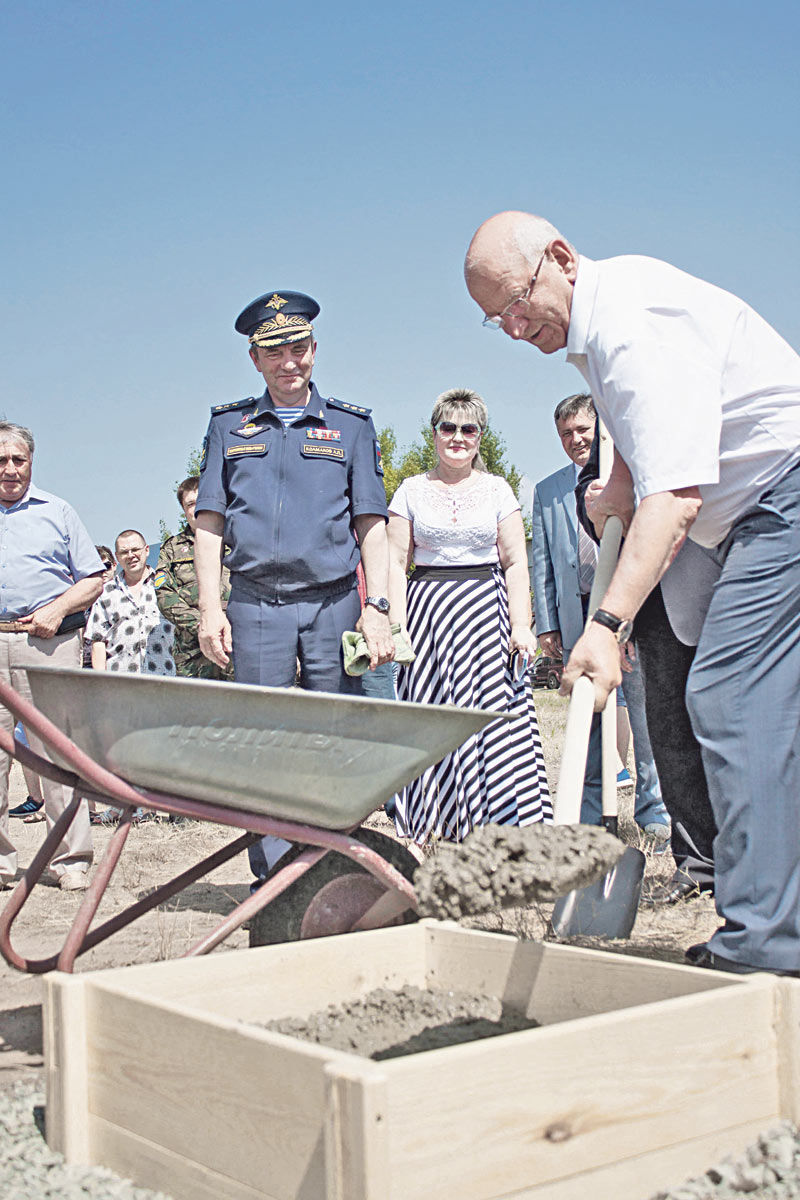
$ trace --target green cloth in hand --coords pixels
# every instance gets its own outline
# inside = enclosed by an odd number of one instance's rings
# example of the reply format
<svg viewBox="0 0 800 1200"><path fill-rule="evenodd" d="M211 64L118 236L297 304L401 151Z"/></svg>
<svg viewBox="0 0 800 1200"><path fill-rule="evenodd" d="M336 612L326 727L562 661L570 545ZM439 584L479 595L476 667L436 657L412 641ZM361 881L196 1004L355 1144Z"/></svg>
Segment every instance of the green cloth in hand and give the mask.
<svg viewBox="0 0 800 1200"><path fill-rule="evenodd" d="M342 642L345 672L351 676L359 676L369 669L370 656L363 634L352 631L345 631L342 636ZM415 655L409 643L402 633L399 624L392 624L391 629L395 647L395 656L394 661L401 665L405 665L414 661Z"/></svg>

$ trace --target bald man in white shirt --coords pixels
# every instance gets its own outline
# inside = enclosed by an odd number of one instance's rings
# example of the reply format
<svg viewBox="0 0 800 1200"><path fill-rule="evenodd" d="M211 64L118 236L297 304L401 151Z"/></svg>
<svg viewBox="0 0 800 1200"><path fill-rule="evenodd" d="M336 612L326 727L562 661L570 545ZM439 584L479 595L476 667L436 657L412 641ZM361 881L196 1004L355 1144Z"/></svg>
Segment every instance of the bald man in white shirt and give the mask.
<svg viewBox="0 0 800 1200"><path fill-rule="evenodd" d="M593 679L598 710L620 678L618 640L687 537L713 553L720 566L688 684L687 703L703 757L719 833L715 846L717 909L724 922L706 945L690 948L687 957L702 966L741 973L762 969L800 976L800 873L797 869L800 824L800 358L760 316L735 296L657 260L632 255L598 262L585 258L547 221L526 213L501 213L484 223L473 238L465 264L468 288L492 325L548 354L564 348L585 379L618 450L606 495L609 510L637 503L616 572L593 622L574 648L563 682L567 692L581 673Z"/></svg>

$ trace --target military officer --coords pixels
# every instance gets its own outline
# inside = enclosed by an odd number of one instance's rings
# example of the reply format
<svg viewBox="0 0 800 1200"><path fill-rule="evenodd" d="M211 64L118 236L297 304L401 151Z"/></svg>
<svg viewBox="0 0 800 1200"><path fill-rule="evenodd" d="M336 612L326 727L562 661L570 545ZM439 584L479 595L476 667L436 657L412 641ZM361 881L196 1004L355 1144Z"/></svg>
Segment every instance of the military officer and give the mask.
<svg viewBox="0 0 800 1200"><path fill-rule="evenodd" d="M195 510L200 476L192 475L183 480L177 488L177 497L187 525L183 530L165 540L161 547L154 581L158 606L163 616L173 624L175 637L173 655L178 676L233 681L232 663L223 669L205 656L200 648L198 637L199 622L198 591L194 560L195 533L197 522ZM222 567L220 603L225 607L229 596L229 571Z"/></svg>
<svg viewBox="0 0 800 1200"><path fill-rule="evenodd" d="M311 297L298 292L272 291L255 300L236 318L235 329L249 338L251 360L267 386L264 395L214 407L204 445L197 504L196 560L200 607L200 647L209 658L223 668L232 654L236 681L284 687L294 685L298 660L301 686L316 691L360 693L360 680L343 673L341 633L354 628L362 632L371 653L371 668L394 658L386 595L388 579L387 512L379 447L369 408L321 396L311 378L316 348L312 322L321 309ZM219 599L222 543L230 548L225 561L231 572L231 592L226 614ZM367 596L362 611L355 571L360 558L365 575ZM250 854L257 875L263 875L265 866Z"/></svg>

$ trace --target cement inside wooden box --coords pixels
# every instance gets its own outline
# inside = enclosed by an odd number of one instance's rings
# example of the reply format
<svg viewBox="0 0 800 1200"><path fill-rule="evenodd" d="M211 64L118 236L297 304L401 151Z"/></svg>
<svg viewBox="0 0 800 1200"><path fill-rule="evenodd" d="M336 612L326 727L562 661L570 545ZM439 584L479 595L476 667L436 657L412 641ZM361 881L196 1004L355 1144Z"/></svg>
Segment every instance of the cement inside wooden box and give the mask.
<svg viewBox="0 0 800 1200"><path fill-rule="evenodd" d="M780 1115L797 1118L797 1029L800 1022L799 986L764 975L745 979L632 957L529 942L425 920L417 925L75 976L51 975L46 979L45 1038L48 1142L74 1162L100 1163L178 1200L416 1200L488 1200L499 1197L585 1200L587 1196L641 1199L659 1187L676 1184L747 1142ZM380 988L406 985L484 992L538 1019L542 1028L377 1063L282 1036L249 1023L289 1015L301 1016Z"/></svg>

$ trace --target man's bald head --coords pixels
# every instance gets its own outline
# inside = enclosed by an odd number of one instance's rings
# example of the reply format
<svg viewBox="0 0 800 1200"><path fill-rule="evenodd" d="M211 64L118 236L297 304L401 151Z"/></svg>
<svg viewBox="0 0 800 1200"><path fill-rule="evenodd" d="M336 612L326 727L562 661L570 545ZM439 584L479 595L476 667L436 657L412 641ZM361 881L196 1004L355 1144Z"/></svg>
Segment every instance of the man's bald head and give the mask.
<svg viewBox="0 0 800 1200"><path fill-rule="evenodd" d="M481 224L471 241L465 261L465 276L468 288L472 291L470 284L471 279L478 279L487 273L506 268L518 269L521 265L532 272L549 242L557 238L564 240L558 230L544 218L518 211L506 211L493 216Z"/></svg>
<svg viewBox="0 0 800 1200"><path fill-rule="evenodd" d="M489 317L503 316L502 328L512 339L529 341L544 353L552 353L566 344L573 287L577 272L578 253L554 226L543 218L525 212L507 211L495 215L483 223L472 238L465 261L465 279L471 296Z"/></svg>

